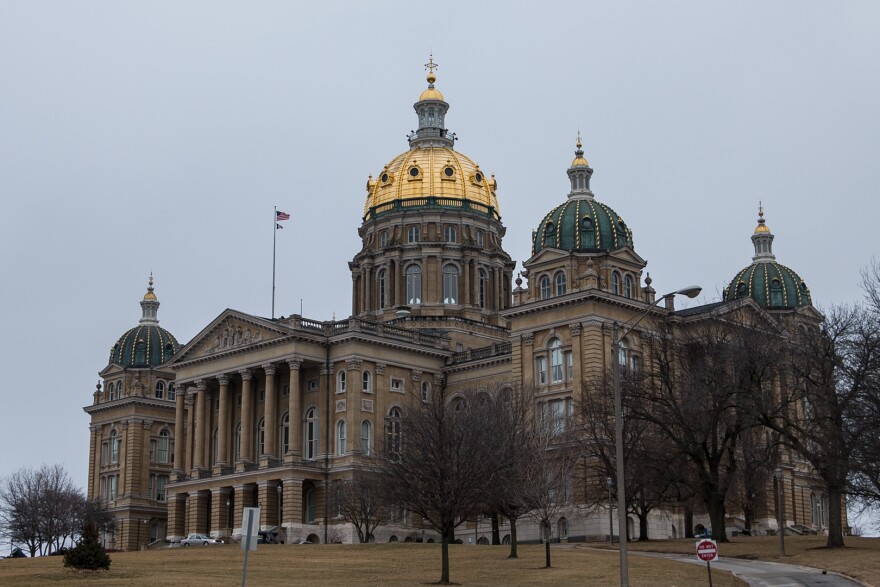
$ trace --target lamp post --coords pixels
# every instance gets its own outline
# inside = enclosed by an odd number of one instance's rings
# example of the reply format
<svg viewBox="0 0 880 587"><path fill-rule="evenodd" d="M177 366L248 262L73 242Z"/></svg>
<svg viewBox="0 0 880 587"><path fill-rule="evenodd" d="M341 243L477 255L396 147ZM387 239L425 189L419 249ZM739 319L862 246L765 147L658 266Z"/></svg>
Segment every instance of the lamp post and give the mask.
<svg viewBox="0 0 880 587"><path fill-rule="evenodd" d="M276 487L277 499L277 518L278 522L277 527L277 536L280 536L282 525L282 485L280 481Z"/></svg>
<svg viewBox="0 0 880 587"><path fill-rule="evenodd" d="M777 487L777 498L778 502L777 507L777 512L780 542L780 556L785 558L784 535L784 523L783 502L782 479L782 470L778 465L775 470L775 476Z"/></svg>
<svg viewBox="0 0 880 587"><path fill-rule="evenodd" d="M609 519L609 543L613 546L613 514L612 495L613 479L609 476L606 480L608 491Z"/></svg>
<svg viewBox="0 0 880 587"><path fill-rule="evenodd" d="M227 537L231 537L231 512L230 508L231 504L231 500L228 496L226 501L227 517L227 533L226 531Z"/></svg>
<svg viewBox="0 0 880 587"><path fill-rule="evenodd" d="M620 388L620 367L619 363L620 349L620 340L628 334L647 316L650 311L662 301L679 294L692 298L696 297L702 291L700 286L690 286L672 292L658 298L637 317L623 325L626 328L621 335L619 324L615 321L612 325L612 382L614 399L615 421L616 465L619 537L620 573L620 587L629 587L627 542L628 542L626 501L625 494L625 469L624 460L622 403Z"/></svg>

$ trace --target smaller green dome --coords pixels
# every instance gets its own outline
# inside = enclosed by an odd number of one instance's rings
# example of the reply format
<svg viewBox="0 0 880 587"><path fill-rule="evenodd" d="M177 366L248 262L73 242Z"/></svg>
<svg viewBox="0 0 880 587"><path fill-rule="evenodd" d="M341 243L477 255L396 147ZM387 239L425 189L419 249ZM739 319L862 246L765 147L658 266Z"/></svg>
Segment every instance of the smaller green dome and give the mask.
<svg viewBox="0 0 880 587"><path fill-rule="evenodd" d="M151 273L148 284L147 292L140 303L142 310L142 316L138 326L130 329L121 336L111 350L109 363L116 364L126 367L143 368L153 367L166 363L179 350L180 346L178 342L172 334L158 325L157 311L160 304L154 292L153 285L153 278Z"/></svg>
<svg viewBox="0 0 880 587"><path fill-rule="evenodd" d="M793 308L807 306L812 304L809 288L800 276L789 268L774 261L760 261L752 264L740 271L733 279L723 293L724 301L730 301L750 297L763 307L772 309Z"/></svg>
<svg viewBox="0 0 880 587"><path fill-rule="evenodd" d="M129 330L121 336L111 350L109 362L126 367L144 368L157 366L166 363L177 352L180 347L179 343L171 333L155 324L142 324Z"/></svg>
<svg viewBox="0 0 880 587"><path fill-rule="evenodd" d="M592 198L571 198L547 213L533 234L532 255L546 248L554 248L569 251L585 252L603 250L607 251L633 246L632 232L618 214L609 207Z"/></svg>

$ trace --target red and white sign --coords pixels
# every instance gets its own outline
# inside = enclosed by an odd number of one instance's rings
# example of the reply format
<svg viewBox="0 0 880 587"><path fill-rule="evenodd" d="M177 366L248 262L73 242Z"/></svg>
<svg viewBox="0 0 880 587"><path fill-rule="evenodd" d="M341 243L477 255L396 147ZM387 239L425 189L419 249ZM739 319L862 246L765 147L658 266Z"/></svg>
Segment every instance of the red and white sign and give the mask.
<svg viewBox="0 0 880 587"><path fill-rule="evenodd" d="M696 543L696 552L697 556L701 561L708 562L714 561L718 557L717 544L714 540L708 539L704 539Z"/></svg>

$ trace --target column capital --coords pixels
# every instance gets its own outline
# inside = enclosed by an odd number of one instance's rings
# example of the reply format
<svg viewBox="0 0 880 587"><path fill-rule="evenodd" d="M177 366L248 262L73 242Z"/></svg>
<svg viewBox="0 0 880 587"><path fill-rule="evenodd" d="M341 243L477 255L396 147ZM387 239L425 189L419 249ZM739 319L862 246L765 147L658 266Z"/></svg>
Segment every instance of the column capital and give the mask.
<svg viewBox="0 0 880 587"><path fill-rule="evenodd" d="M568 326L569 330L572 335L575 336L579 335L581 331L581 323L579 322L569 323Z"/></svg>
<svg viewBox="0 0 880 587"><path fill-rule="evenodd" d="M244 381L248 381L252 380L253 376L253 374L252 370L248 368L249 369L242 369L238 371L240 375Z"/></svg>
<svg viewBox="0 0 880 587"><path fill-rule="evenodd" d="M297 357L296 358L288 359L288 365L291 371L299 370L303 362L301 358Z"/></svg>
<svg viewBox="0 0 880 587"><path fill-rule="evenodd" d="M217 377L218 383L222 386L228 385L230 380L228 375L226 374L222 374Z"/></svg>
<svg viewBox="0 0 880 587"><path fill-rule="evenodd" d="M146 420L143 420L143 428L147 430L151 429L153 424L153 420L148 419L144 419Z"/></svg>
<svg viewBox="0 0 880 587"><path fill-rule="evenodd" d="M198 379L200 380L196 380L196 387L198 391L205 391L207 388L207 381L203 379Z"/></svg>
<svg viewBox="0 0 880 587"><path fill-rule="evenodd" d="M377 374L384 374L385 368L386 370L387 365L386 363L382 363L379 362L375 363L375 369Z"/></svg>
<svg viewBox="0 0 880 587"><path fill-rule="evenodd" d="M423 373L419 370L413 370L411 373L411 377L412 381L416 382L420 382Z"/></svg>
<svg viewBox="0 0 880 587"><path fill-rule="evenodd" d="M271 363L266 363L261 365L261 366L264 371L266 375L275 375L277 369L275 365Z"/></svg>
<svg viewBox="0 0 880 587"><path fill-rule="evenodd" d="M362 364L362 360L358 359L349 359L346 363L347 370L356 371L361 369Z"/></svg>

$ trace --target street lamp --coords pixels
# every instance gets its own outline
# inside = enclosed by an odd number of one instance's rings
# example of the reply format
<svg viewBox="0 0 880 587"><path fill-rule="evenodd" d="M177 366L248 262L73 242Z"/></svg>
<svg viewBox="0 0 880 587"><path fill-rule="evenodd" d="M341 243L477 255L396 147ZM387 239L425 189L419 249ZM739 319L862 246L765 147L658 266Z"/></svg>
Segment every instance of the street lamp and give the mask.
<svg viewBox="0 0 880 587"><path fill-rule="evenodd" d="M617 492L618 522L619 526L620 582L621 587L629 587L628 574L627 531L628 530L625 491L625 471L624 460L622 407L619 371L620 339L624 338L647 316L650 311L662 301L680 294L692 298L696 297L702 291L700 286L690 286L672 292L658 298L636 318L624 324L625 329L623 333L619 333L619 324L615 321L612 325L612 382L614 395Z"/></svg>
<svg viewBox="0 0 880 587"><path fill-rule="evenodd" d="M613 514L612 495L613 479L609 476L606 480L608 491L609 517L609 543L613 546Z"/></svg>
<svg viewBox="0 0 880 587"><path fill-rule="evenodd" d="M226 501L227 517L227 533L226 531L227 537L231 537L231 512L230 508L231 504L231 500L228 496Z"/></svg>
<svg viewBox="0 0 880 587"><path fill-rule="evenodd" d="M278 530L278 534L280 537L282 518L282 486L280 481L276 487L277 497L277 508L278 512L277 514L278 524L277 523Z"/></svg>
<svg viewBox="0 0 880 587"><path fill-rule="evenodd" d="M778 465L775 470L775 477L777 485L777 498L778 502L777 507L777 512L779 532L780 542L780 556L785 558L784 535L784 526L783 503L782 478L782 470Z"/></svg>

